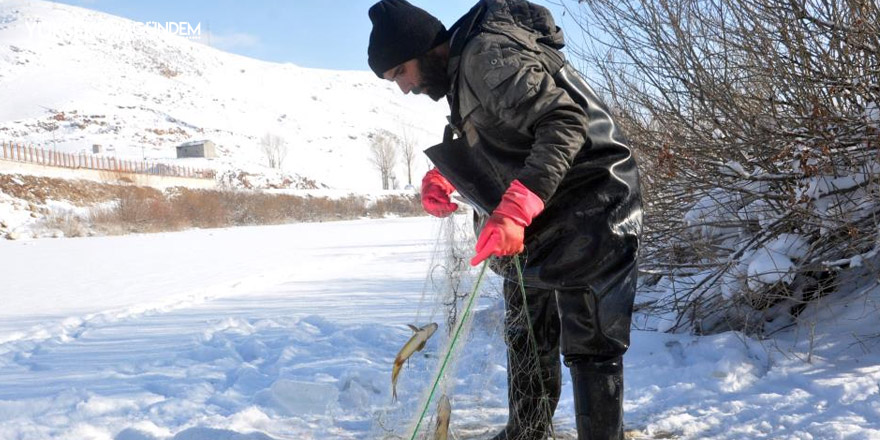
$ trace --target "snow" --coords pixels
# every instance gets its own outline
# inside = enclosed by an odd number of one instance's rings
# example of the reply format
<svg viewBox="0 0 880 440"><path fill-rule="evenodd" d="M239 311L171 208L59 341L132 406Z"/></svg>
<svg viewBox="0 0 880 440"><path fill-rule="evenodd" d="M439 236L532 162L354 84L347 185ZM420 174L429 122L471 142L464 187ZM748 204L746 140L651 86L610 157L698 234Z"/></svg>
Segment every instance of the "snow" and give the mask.
<svg viewBox="0 0 880 440"><path fill-rule="evenodd" d="M427 217L190 231L164 234L0 242L4 306L0 312L0 438L153 440L236 439L383 438L383 427L406 436L433 377L447 335L426 278L437 247L439 221ZM757 341L735 332L703 337L636 330L626 361L626 425L645 438L673 435L683 439L867 439L880 437L880 361L876 328L880 287L852 291L866 308L829 303L805 309L801 321L815 323L811 338L807 329L797 329L769 341ZM506 376L497 278L486 282L471 331L455 363L455 382L451 386L452 428L458 435L488 434L506 421ZM404 368L398 386L400 403L391 404L390 373L392 359L411 333L405 324L441 323L436 337ZM555 423L562 433L573 432L573 405L567 373ZM788 237L765 247L787 255L797 254L799 237Z"/></svg>
<svg viewBox="0 0 880 440"><path fill-rule="evenodd" d="M876 127L880 123L880 106L875 102L869 102L866 104L865 115L866 119Z"/></svg>
<svg viewBox="0 0 880 440"><path fill-rule="evenodd" d="M806 257L809 245L806 238L797 234L779 234L778 236L758 249L748 257L742 260L747 266L748 287L754 291L781 281L789 285L794 279L796 268L794 261Z"/></svg>

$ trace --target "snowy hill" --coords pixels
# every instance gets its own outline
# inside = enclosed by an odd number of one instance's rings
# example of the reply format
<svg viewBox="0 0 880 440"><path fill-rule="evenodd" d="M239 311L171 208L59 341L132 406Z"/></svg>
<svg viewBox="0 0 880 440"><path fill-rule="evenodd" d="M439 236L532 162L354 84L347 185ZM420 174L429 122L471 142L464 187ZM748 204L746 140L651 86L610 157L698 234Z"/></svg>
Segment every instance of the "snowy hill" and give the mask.
<svg viewBox="0 0 880 440"><path fill-rule="evenodd" d="M131 159L174 159L176 146L188 140L209 139L218 144L218 160L189 159L187 165L221 169L259 170L265 162L260 149L260 138L269 131L286 138L290 150L284 170L335 188L368 191L381 188L379 176L369 163L369 133L377 128L399 133L406 128L420 150L434 143L444 125L445 104L401 94L393 84L379 80L371 72L344 72L302 68L291 64L269 63L223 52L203 44L128 20L81 8L42 1L4 0L0 5L0 126L0 140L42 144L68 153L90 152L93 144L101 144L108 155ZM427 161L416 158L417 173L424 170ZM398 179L405 183L405 172L398 172Z"/></svg>

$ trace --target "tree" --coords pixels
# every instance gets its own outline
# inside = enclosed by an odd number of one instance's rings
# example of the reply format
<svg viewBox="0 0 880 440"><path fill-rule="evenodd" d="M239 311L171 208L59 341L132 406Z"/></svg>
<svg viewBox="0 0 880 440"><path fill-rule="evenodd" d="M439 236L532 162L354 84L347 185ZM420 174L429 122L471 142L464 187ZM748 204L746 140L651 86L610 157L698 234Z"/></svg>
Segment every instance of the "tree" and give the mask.
<svg viewBox="0 0 880 440"><path fill-rule="evenodd" d="M386 190L391 188L394 166L397 161L397 157L400 140L396 135L386 130L377 130L370 135L371 145L371 155L370 159L375 168L380 172L382 181L382 188Z"/></svg>
<svg viewBox="0 0 880 440"><path fill-rule="evenodd" d="M281 169L288 153L288 146L286 140L281 136L268 132L261 138L261 150L266 161L269 167L275 169Z"/></svg>
<svg viewBox="0 0 880 440"><path fill-rule="evenodd" d="M407 176L407 185L412 188L412 174L416 153L415 147L416 143L415 139L409 126L404 125L401 130L400 147L401 147L402 159L403 163L406 168Z"/></svg>

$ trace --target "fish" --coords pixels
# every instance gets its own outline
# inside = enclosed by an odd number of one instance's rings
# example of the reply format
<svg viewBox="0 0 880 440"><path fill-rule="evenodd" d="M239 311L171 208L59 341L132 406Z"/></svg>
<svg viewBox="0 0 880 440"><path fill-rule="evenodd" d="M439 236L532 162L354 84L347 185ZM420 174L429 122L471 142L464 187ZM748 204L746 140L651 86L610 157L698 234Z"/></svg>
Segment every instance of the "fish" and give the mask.
<svg viewBox="0 0 880 440"><path fill-rule="evenodd" d="M415 334L406 342L397 355L394 361L392 372L392 402L397 401L396 385L400 371L404 363L416 352L420 351L424 348L427 341L434 333L438 328L438 324L434 323L430 323L420 328L415 327L414 325L408 324Z"/></svg>
<svg viewBox="0 0 880 440"><path fill-rule="evenodd" d="M437 425L435 431L434 440L447 440L451 413L451 406L447 395L442 395L439 401L437 412Z"/></svg>

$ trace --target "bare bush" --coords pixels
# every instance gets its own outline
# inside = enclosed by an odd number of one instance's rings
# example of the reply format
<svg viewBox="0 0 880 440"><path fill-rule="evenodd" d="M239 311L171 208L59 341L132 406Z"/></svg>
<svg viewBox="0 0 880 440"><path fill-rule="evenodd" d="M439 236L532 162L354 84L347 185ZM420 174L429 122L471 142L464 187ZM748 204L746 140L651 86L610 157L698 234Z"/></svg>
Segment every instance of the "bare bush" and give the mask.
<svg viewBox="0 0 880 440"><path fill-rule="evenodd" d="M384 196L372 203L364 197L353 195L336 199L243 191L220 191L177 188L166 194L153 190L138 188L123 192L113 208L94 210L89 221L95 229L105 234L120 234L130 232L144 232L175 231L193 227L206 228L259 225L351 219L391 215L406 216L423 215L419 201L412 196ZM66 225L55 229L75 228L75 225Z"/></svg>
<svg viewBox="0 0 880 440"><path fill-rule="evenodd" d="M648 283L659 283L674 293L649 305L654 311L674 315L673 329L692 329L705 333L739 328L754 333L770 332L791 324L806 303L834 291L839 271L872 260L880 247L880 109L880 4L870 0L584 0L568 8L591 44L570 48L587 74L595 79L641 158L646 204L644 265Z"/></svg>
<svg viewBox="0 0 880 440"><path fill-rule="evenodd" d="M90 234L88 219L69 212L54 213L46 217L43 222L43 226L49 230L60 231L64 237L84 237Z"/></svg>
<svg viewBox="0 0 880 440"><path fill-rule="evenodd" d="M368 208L368 213L373 217L381 217L387 215L414 216L424 215L424 210L419 196L414 194L408 195L391 195L380 198Z"/></svg>

